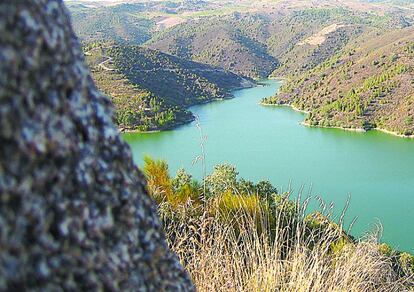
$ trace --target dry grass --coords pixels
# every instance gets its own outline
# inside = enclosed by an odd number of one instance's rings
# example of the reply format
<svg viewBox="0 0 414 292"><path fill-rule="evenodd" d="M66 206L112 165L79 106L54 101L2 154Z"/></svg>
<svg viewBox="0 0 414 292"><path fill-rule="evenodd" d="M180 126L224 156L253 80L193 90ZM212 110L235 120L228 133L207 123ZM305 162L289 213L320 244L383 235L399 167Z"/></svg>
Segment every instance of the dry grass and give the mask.
<svg viewBox="0 0 414 292"><path fill-rule="evenodd" d="M343 27L345 27L345 25L341 24L333 24L324 28L320 31L305 40L304 42L298 43L299 46L302 45L308 44L314 46L322 45L325 42L328 35Z"/></svg>
<svg viewBox="0 0 414 292"><path fill-rule="evenodd" d="M309 199L301 200L301 191L296 201L290 200L289 193L277 194L270 188L256 188L257 193L249 192L248 182L238 186L231 168L220 168L207 180L209 185L192 182L190 177L182 171L172 180L168 173L168 164L147 158L144 172L148 180L148 191L158 203L159 210L170 247L179 257L182 263L186 267L199 291L414 291L414 257L408 254L395 251L387 245L378 243L378 232L367 237L362 241L354 240L344 229L342 225L347 205L338 217L333 218L333 205L325 205L320 199L321 211L308 214L306 210ZM208 196L203 195L201 189L210 191Z"/></svg>
<svg viewBox="0 0 414 292"><path fill-rule="evenodd" d="M166 232L171 246L187 269L199 291L410 291L413 287L413 276L402 275L396 272L393 266L392 258L381 253L375 235L362 242L353 243L341 237L342 229L337 225L331 225L316 232L308 230L304 214L287 220L281 215L276 220L276 229L271 232L257 226L268 226L266 215L241 212L223 220L222 212L214 216L205 212L196 217L186 214L192 208L188 206L182 209L180 215L172 220L167 220Z"/></svg>

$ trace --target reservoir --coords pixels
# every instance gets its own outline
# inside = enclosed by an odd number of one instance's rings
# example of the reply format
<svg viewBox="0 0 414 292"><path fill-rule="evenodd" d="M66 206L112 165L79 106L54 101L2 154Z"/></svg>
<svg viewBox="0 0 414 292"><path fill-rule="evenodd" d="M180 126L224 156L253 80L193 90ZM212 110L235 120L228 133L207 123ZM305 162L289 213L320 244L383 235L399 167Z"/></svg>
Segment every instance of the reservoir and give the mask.
<svg viewBox="0 0 414 292"><path fill-rule="evenodd" d="M350 197L350 203L345 216L347 225L356 217L351 233L356 236L361 236L380 227L382 234L381 240L390 244L397 249L414 253L414 140L400 138L376 131L365 133L354 132L335 129L309 128L298 124L306 118L303 114L286 107L272 107L258 105L261 99L275 94L280 86L282 81L272 80L265 80L263 86L235 91L233 99L195 106L190 109L199 118L202 130L207 137L205 144L205 155L208 174L216 164L227 162L236 166L240 177L256 181L267 179L277 186L279 191L292 190L292 196L296 196L301 190L303 196L320 197L328 206L332 201L336 213L340 213ZM202 178L202 166L200 162L193 164L194 160L201 152L199 130L194 122L170 131L154 133L127 133L122 135L131 147L134 159L138 166L142 166L144 154L159 159L164 159L169 163L171 175L175 175L176 169L183 167L196 178ZM311 199L310 209L317 209L319 205L317 199Z"/></svg>

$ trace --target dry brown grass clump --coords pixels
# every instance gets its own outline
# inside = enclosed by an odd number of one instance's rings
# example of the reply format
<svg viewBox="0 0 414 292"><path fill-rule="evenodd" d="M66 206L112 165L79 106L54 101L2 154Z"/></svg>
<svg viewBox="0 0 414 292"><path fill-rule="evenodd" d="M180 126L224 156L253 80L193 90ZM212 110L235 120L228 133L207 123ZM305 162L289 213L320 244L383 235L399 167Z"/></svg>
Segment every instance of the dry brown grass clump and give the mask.
<svg viewBox="0 0 414 292"><path fill-rule="evenodd" d="M172 220L168 220L166 231L172 248L179 256L192 278L199 291L409 291L413 289L413 275L402 274L395 269L393 258L381 252L375 237L371 237L362 242L354 242L345 238L339 225L333 224L328 228L310 230L305 217L288 219L278 215L275 230L258 228L258 217L261 221L260 226L267 226L265 215L240 212L237 217L232 214L231 218L223 218L222 213L216 213L213 217L205 212L197 218L187 213L191 208L187 206Z"/></svg>

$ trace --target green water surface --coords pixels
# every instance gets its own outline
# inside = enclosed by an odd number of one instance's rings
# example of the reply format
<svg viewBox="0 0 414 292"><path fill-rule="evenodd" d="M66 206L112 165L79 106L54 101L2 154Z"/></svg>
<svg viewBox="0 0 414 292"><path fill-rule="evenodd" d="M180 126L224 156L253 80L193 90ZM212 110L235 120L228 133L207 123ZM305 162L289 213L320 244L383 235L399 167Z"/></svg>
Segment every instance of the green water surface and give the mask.
<svg viewBox="0 0 414 292"><path fill-rule="evenodd" d="M274 80L266 80L264 86L236 91L234 99L192 107L191 111L200 117L202 128L207 138L205 145L206 163L209 171L218 163L228 162L236 166L242 177L257 181L263 179L268 179L282 190L286 190L291 186L296 194L303 187L305 195L319 196L328 203L333 202L338 213L344 207L349 195L351 199L346 218L348 222L357 217L351 233L360 236L381 224L383 228L382 240L391 244L398 249L414 252L414 140L399 138L376 131L361 133L332 129L310 128L299 125L305 115L284 107L267 107L259 105L260 99L274 94L282 82ZM140 134L129 133L122 135L130 145L136 162L141 167L144 154L148 154L155 158L167 159L172 175L178 168L183 167L197 178L202 177L202 167L200 163L193 165L194 158L200 154L200 135L194 122L174 130L157 133ZM317 203L314 199L311 208L316 207Z"/></svg>

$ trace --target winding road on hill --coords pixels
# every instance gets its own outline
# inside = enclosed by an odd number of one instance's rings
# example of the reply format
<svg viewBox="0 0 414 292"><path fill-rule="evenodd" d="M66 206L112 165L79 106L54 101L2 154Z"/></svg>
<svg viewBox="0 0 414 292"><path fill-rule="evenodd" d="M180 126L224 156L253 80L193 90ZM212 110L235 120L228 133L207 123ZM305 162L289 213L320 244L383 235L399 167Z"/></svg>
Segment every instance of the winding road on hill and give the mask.
<svg viewBox="0 0 414 292"><path fill-rule="evenodd" d="M136 70L136 72L157 72L161 71L170 72L178 72L183 69L173 68L155 68L151 69L144 69ZM110 57L106 56L106 59L98 64L97 63L97 67L99 67L107 71L115 71L115 69L107 67L106 64L110 63L113 59L114 58ZM221 68L216 68L218 69L187 69L187 71L194 72L226 72L225 70ZM96 50L96 48L83 53L86 54L84 55L91 56L92 51Z"/></svg>

